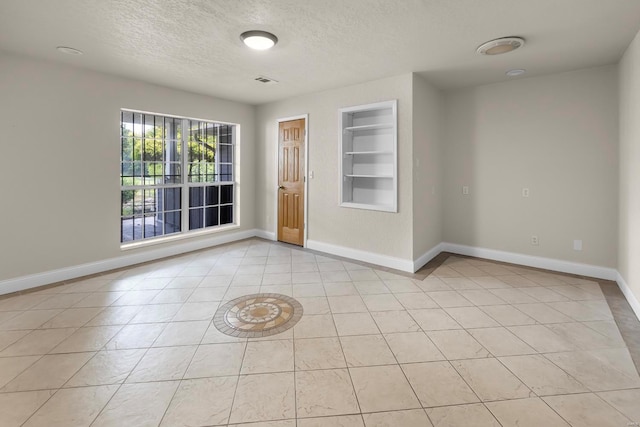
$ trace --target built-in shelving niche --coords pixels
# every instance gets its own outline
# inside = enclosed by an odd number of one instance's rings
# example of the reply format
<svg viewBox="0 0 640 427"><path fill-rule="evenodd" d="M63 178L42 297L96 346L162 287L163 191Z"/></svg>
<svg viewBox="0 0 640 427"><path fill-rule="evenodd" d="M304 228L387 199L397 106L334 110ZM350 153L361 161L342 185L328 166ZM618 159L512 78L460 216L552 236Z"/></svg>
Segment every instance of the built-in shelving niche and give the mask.
<svg viewBox="0 0 640 427"><path fill-rule="evenodd" d="M350 107L340 109L340 119L341 141L340 145L341 165L341 206L346 207L393 212L397 212L397 99L373 104Z"/></svg>

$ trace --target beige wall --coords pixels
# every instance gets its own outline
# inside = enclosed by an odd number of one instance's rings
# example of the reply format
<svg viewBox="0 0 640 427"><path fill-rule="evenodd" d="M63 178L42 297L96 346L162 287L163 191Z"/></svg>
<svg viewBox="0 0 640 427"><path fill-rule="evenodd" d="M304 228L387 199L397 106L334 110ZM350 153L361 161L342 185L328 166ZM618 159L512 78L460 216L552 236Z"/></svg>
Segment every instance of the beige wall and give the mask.
<svg viewBox="0 0 640 427"><path fill-rule="evenodd" d="M119 237L119 109L124 108L237 123L241 124L241 141L239 151L242 161L240 180L241 229L252 229L254 225L254 121L255 107L165 88L131 80L122 79L76 68L12 56L0 53L0 128L2 132L2 179L0 183L2 206L0 210L1 237L0 280L121 256ZM148 250L148 248L125 252L130 253Z"/></svg>
<svg viewBox="0 0 640 427"><path fill-rule="evenodd" d="M609 267L616 267L617 238L618 133L617 77L615 65L535 78L528 78L447 93L445 101L446 127L447 136L444 159L444 240L454 243ZM573 239L583 239L583 252L573 251ZM532 246L529 239L533 235L539 236L540 246ZM530 198L522 198L522 187L530 188ZM470 186L470 195L462 196L462 185Z"/></svg>
<svg viewBox="0 0 640 427"><path fill-rule="evenodd" d="M442 185L442 94L430 84L419 76L414 74L413 79L413 258L417 259L442 241L442 230L443 226Z"/></svg>
<svg viewBox="0 0 640 427"><path fill-rule="evenodd" d="M2 250L11 255L0 257L0 280L151 250L147 247L123 253L119 246L118 111L123 108L241 123L240 183L241 231L256 228L275 232L277 118L309 113L309 167L316 176L309 181L309 239L406 260L417 258L442 241L610 267L617 266L618 134L617 67L611 66L441 93L418 75L408 74L298 97L255 107L65 66L0 54L0 115L5 178L2 184ZM339 153L338 108L398 98L398 214L339 207ZM638 294L638 267L631 260L640 257L639 227L640 199L634 192L640 182L638 148L638 76L639 40L630 47L621 66L620 229L620 272ZM572 251L573 239L583 239L584 251ZM530 246L530 235L539 235L540 247ZM461 195L462 184L471 186L470 196ZM530 187L531 197L521 198L522 187Z"/></svg>
<svg viewBox="0 0 640 427"><path fill-rule="evenodd" d="M619 249L618 271L635 295L636 299L640 301L640 32L626 51L620 65L620 84L619 88L620 106L620 162ZM636 302L636 310L639 317L638 306Z"/></svg>
<svg viewBox="0 0 640 427"><path fill-rule="evenodd" d="M307 95L259 106L257 110L257 132L258 138L256 171L257 175L256 204L258 208L256 220L257 227L270 232L275 232L275 208L277 181L276 160L277 138L277 119L303 114L309 114L309 170L314 171L314 178L309 180L308 204L308 239L334 245L390 256L407 260L412 260L412 119L412 73L399 76ZM398 98L398 213L392 213L339 207L339 160L338 108L371 103Z"/></svg>

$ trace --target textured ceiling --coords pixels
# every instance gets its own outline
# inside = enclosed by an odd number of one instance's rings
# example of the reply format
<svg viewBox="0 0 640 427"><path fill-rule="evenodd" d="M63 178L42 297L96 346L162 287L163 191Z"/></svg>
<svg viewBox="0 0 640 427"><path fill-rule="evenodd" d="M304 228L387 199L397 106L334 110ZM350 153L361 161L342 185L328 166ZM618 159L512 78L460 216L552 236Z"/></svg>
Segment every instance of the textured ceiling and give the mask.
<svg viewBox="0 0 640 427"><path fill-rule="evenodd" d="M510 68L526 68L529 76L565 71L616 62L640 27L640 0L185 0L0 0L0 49L25 55L43 58L186 90L256 104L409 72L418 72L440 88L452 88L507 80L503 72ZM521 50L498 57L480 57L474 49L485 40L519 34L527 39L527 45ZM240 44L239 33L254 29L269 30L281 40L275 48L267 52L252 51ZM77 57L60 54L54 48L60 44L84 50L85 54ZM280 84L266 85L252 80L260 74L278 80Z"/></svg>

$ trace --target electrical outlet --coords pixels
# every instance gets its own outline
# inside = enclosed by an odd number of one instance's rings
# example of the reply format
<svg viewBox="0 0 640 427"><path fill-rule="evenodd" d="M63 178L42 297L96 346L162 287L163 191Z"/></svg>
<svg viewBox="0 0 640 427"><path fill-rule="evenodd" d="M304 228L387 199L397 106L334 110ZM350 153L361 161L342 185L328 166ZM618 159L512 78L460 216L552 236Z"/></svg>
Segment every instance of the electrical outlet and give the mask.
<svg viewBox="0 0 640 427"><path fill-rule="evenodd" d="M573 249L576 251L582 251L582 240L574 240L573 245Z"/></svg>
<svg viewBox="0 0 640 427"><path fill-rule="evenodd" d="M462 194L465 195L469 195L469 187L467 186L463 186L462 189Z"/></svg>
<svg viewBox="0 0 640 427"><path fill-rule="evenodd" d="M530 194L529 188L522 188L522 197L528 198Z"/></svg>
<svg viewBox="0 0 640 427"><path fill-rule="evenodd" d="M531 238L531 245L536 246L540 245L539 244L539 239L537 235L532 235Z"/></svg>

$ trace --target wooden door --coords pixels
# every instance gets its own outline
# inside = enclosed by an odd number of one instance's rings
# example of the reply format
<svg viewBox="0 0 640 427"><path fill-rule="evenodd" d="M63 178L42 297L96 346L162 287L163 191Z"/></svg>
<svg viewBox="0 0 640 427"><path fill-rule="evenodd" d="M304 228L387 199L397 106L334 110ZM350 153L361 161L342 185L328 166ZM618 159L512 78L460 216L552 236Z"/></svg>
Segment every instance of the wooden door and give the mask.
<svg viewBox="0 0 640 427"><path fill-rule="evenodd" d="M302 246L304 237L304 220L305 144L305 118L279 123L278 190L278 240L284 242Z"/></svg>

